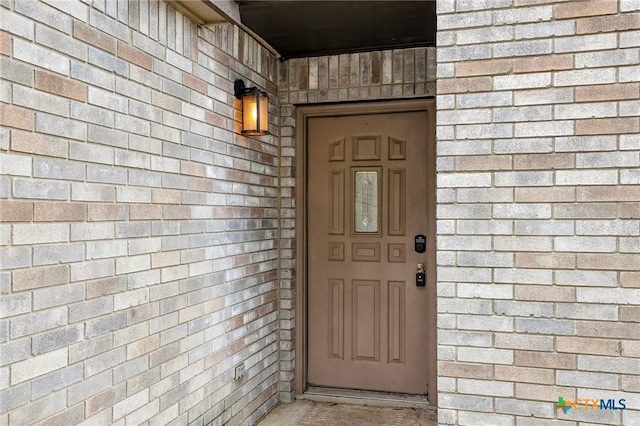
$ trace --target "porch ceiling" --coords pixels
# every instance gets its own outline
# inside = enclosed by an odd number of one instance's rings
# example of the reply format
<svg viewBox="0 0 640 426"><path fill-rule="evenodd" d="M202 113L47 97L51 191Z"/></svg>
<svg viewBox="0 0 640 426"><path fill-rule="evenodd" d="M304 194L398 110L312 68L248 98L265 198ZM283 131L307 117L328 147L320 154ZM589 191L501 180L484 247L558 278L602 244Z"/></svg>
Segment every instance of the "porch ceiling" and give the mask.
<svg viewBox="0 0 640 426"><path fill-rule="evenodd" d="M435 45L436 22L435 1L427 0L415 1L252 1L238 0L238 4L242 23L272 46L284 59L376 50L381 50Z"/></svg>

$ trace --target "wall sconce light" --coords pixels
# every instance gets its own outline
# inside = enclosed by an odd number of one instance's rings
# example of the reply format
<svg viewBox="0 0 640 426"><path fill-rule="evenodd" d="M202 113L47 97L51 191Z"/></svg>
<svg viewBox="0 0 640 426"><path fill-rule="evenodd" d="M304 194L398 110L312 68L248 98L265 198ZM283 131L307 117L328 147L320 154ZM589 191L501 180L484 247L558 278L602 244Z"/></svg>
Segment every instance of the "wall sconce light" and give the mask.
<svg viewBox="0 0 640 426"><path fill-rule="evenodd" d="M234 83L235 97L242 100L242 134L252 136L261 136L269 134L268 125L268 96L266 92L262 92L256 87L246 88L243 80L238 79Z"/></svg>

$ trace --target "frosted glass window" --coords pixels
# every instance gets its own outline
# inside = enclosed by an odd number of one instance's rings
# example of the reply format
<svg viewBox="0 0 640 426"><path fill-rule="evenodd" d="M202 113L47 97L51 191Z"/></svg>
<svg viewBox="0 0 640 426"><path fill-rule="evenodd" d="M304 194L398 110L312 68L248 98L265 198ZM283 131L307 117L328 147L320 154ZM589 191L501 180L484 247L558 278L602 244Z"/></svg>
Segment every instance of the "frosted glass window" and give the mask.
<svg viewBox="0 0 640 426"><path fill-rule="evenodd" d="M378 225L379 210L378 177L378 171L359 171L355 173L355 186L354 184L355 196L354 227L356 233L375 233L379 232Z"/></svg>

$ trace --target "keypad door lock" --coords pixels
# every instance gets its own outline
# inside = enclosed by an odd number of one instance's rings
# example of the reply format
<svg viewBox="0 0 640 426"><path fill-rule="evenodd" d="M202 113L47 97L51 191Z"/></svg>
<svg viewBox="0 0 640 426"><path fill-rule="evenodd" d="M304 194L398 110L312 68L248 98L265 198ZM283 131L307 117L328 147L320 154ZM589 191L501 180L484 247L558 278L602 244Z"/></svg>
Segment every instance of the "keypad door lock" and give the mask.
<svg viewBox="0 0 640 426"><path fill-rule="evenodd" d="M418 253L424 253L426 250L426 236L421 234L415 236L414 240L415 250Z"/></svg>
<svg viewBox="0 0 640 426"><path fill-rule="evenodd" d="M417 265L416 280L416 286L422 287L426 285L426 281L425 266L423 263L418 263Z"/></svg>

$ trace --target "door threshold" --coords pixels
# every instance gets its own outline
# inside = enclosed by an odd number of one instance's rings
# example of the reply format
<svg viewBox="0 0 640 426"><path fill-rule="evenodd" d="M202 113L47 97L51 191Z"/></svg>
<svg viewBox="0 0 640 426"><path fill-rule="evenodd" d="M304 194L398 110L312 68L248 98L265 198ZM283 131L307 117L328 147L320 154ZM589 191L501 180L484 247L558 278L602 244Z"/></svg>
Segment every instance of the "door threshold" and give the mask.
<svg viewBox="0 0 640 426"><path fill-rule="evenodd" d="M297 399L311 400L321 402L340 403L370 406L427 409L436 409L428 403L427 395L417 395L390 393L359 390L309 386L305 392L296 396Z"/></svg>

